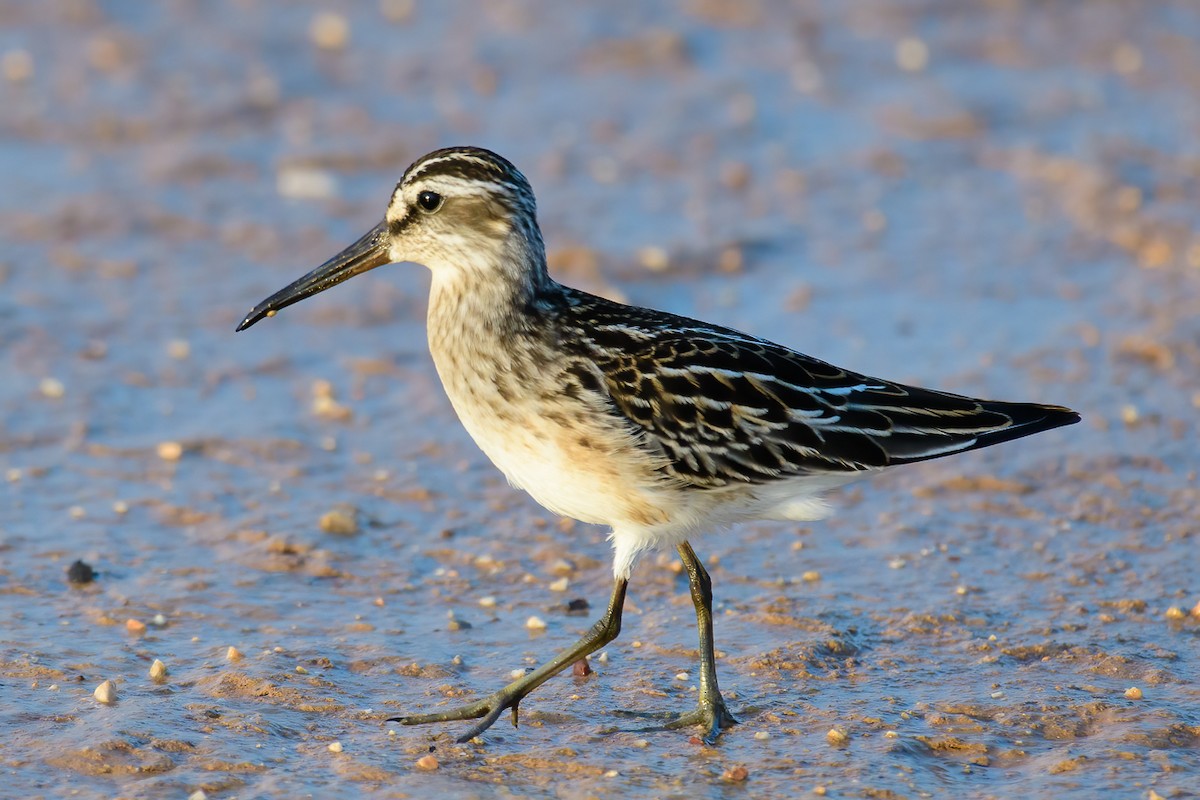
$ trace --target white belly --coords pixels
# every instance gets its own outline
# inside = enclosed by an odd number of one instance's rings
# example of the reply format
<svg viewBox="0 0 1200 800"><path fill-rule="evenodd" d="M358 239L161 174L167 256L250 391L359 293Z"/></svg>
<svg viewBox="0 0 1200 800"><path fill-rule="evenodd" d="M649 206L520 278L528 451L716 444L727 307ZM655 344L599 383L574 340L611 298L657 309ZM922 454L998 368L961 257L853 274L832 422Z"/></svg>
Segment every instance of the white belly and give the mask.
<svg viewBox="0 0 1200 800"><path fill-rule="evenodd" d="M509 405L500 412L489 404L469 403L451 393L451 400L461 421L476 443L515 487L522 489L549 510L584 522L617 526L632 521L642 524L662 521L650 509L643 508L649 498L641 498L643 485L653 485L655 479L647 469L646 459L638 458L631 440L615 441L614 432L556 402L551 409L532 404L522 409Z"/></svg>

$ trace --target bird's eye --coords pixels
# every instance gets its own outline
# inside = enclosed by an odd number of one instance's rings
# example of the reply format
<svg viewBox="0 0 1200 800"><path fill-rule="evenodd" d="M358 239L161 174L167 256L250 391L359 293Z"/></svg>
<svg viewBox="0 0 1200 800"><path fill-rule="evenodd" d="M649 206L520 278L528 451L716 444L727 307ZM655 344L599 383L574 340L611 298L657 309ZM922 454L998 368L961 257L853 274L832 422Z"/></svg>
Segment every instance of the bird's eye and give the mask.
<svg viewBox="0 0 1200 800"><path fill-rule="evenodd" d="M443 197L439 194L435 192L426 190L419 193L417 197L417 202L421 209L428 213L436 212L441 206L443 202Z"/></svg>

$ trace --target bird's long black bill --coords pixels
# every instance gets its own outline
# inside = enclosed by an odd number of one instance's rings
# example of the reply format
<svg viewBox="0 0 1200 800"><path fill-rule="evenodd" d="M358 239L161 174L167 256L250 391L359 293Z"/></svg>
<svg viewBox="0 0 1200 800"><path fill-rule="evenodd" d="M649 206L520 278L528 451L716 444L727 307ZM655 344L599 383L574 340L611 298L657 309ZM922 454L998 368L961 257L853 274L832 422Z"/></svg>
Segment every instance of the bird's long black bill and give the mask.
<svg viewBox="0 0 1200 800"><path fill-rule="evenodd" d="M354 243L306 275L272 295L254 307L235 330L242 331L265 317L270 316L281 309L327 289L354 276L390 262L387 239L387 222L383 221Z"/></svg>

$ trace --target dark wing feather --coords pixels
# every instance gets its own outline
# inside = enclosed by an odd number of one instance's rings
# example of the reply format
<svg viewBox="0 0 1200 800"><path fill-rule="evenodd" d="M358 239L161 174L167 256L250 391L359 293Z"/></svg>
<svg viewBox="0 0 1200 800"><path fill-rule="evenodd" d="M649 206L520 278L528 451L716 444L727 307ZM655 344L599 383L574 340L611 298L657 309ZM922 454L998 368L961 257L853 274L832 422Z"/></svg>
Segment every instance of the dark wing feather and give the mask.
<svg viewBox="0 0 1200 800"><path fill-rule="evenodd" d="M569 311L560 319L570 331L566 337L599 368L610 400L670 462L667 472L693 486L711 488L734 483L761 483L804 474L859 471L924 460L990 445L1078 421L1076 412L1057 406L986 401L894 383L857 374L737 331L660 312L618 304L568 289Z"/></svg>

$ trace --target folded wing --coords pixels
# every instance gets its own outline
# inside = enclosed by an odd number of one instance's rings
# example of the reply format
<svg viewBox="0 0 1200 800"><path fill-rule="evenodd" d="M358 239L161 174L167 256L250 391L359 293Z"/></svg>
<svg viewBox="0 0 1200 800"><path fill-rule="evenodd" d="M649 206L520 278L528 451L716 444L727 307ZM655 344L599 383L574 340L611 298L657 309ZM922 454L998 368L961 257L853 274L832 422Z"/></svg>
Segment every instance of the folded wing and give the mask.
<svg viewBox="0 0 1200 800"><path fill-rule="evenodd" d="M1078 421L1077 413L1062 407L1023 403L993 402L899 384L854 373L746 334L696 321L653 312L656 319L627 318L593 320L591 358L603 374L603 384L614 405L642 432L648 445L662 451L669 463L666 471L692 486L713 488L735 483L765 483L797 475L862 471L929 459L983 447ZM590 309L594 316L611 309Z"/></svg>

